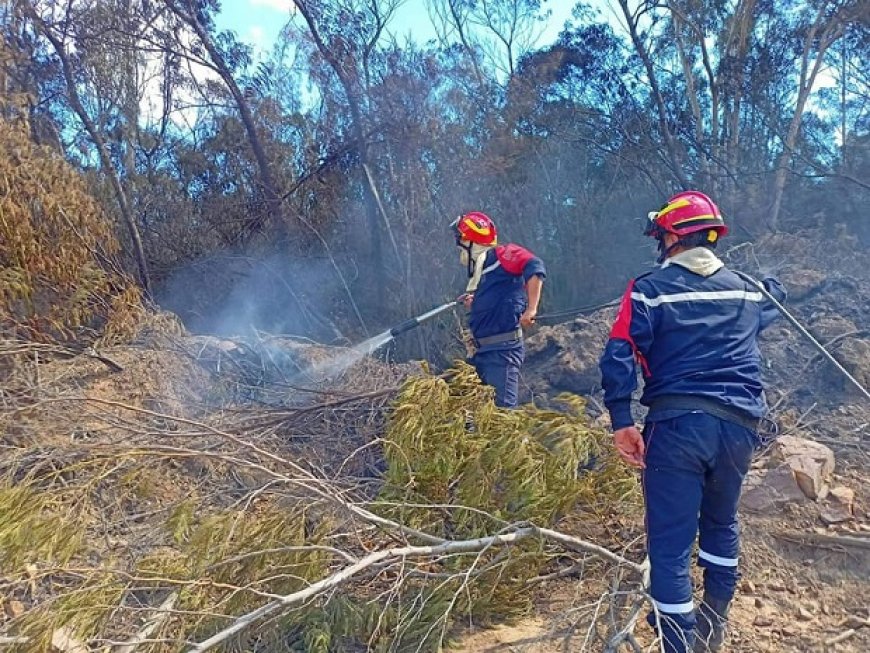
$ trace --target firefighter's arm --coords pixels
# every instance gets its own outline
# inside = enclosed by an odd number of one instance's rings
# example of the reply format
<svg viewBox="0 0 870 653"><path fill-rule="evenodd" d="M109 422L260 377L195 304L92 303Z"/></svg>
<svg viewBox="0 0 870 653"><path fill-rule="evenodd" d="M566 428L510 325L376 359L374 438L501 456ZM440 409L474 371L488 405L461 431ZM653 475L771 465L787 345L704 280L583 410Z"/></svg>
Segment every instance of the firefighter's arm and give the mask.
<svg viewBox="0 0 870 653"><path fill-rule="evenodd" d="M609 338L599 364L604 392L604 403L610 414L612 429L616 431L622 428L635 425L631 412L631 403L632 395L637 387L637 378L634 352L629 342L621 339Z"/></svg>
<svg viewBox="0 0 870 653"><path fill-rule="evenodd" d="M523 327L528 328L535 322L543 286L543 279L541 275L534 275L529 278L527 283L528 305L520 319L520 323Z"/></svg>
<svg viewBox="0 0 870 653"><path fill-rule="evenodd" d="M643 294L635 291L635 282L632 280L624 294L617 317L611 330L610 336L599 364L602 375L602 383L604 390L604 402L610 414L612 429L616 431L634 425L631 409L632 395L638 386L637 375L637 363L640 362L645 375L650 375L646 365L646 357L653 340L654 324L654 317L649 308L642 300Z"/></svg>
<svg viewBox="0 0 870 653"><path fill-rule="evenodd" d="M535 321L539 305L544 280L546 277L546 269L542 260L538 257L533 255L529 252L530 257L523 262L521 274L522 273L526 286L526 290L528 298L528 304L526 309L520 319L520 324L526 328L530 327Z"/></svg>
<svg viewBox="0 0 870 653"><path fill-rule="evenodd" d="M785 287L776 279L772 277L768 277L762 280L763 287L780 303L786 301L787 293ZM767 328L773 321L780 317L779 311L773 303L765 299L762 309L760 324L760 330Z"/></svg>

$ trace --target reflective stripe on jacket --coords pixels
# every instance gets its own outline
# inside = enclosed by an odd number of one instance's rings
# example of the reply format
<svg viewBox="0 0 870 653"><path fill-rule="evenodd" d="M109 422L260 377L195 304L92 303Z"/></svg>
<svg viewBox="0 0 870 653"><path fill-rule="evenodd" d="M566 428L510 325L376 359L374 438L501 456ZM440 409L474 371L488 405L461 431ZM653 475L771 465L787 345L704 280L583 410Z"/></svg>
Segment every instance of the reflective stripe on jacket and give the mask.
<svg viewBox="0 0 870 653"><path fill-rule="evenodd" d="M636 364L640 365L645 381L641 403L650 406L658 396L697 396L712 400L753 417L762 417L766 411L760 372L761 360L756 337L778 314L776 308L756 289L725 267L705 277L679 265L667 265L629 282L600 364L607 406L614 430L633 424L630 407L632 393L637 387ZM765 286L778 300L785 299L785 290L776 279L765 279Z"/></svg>

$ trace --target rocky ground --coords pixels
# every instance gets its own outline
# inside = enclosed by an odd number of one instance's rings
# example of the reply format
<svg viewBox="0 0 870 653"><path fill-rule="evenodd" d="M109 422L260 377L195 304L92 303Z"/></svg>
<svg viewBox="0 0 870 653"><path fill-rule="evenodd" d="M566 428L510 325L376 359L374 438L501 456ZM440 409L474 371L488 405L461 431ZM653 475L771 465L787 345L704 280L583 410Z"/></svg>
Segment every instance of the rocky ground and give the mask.
<svg viewBox="0 0 870 653"><path fill-rule="evenodd" d="M861 653L870 650L870 524L866 469L844 463L825 479L833 488L815 501L803 495L792 475L793 487L766 502L753 498L761 512L743 509L743 534L742 579L732 609L732 629L727 650L738 653L834 651ZM461 653L488 652L551 653L600 649L584 645L588 632L573 617L599 598L588 581L561 579L538 591L538 613L521 623L473 633L462 640ZM641 620L636 633L645 650L658 651L651 629ZM771 452L757 460L755 475L779 468L780 458ZM806 441L789 444L803 457ZM792 460L792 464L808 466L806 461ZM635 521L637 535L643 526ZM700 574L696 574L696 586L700 587ZM771 487L761 484L763 494Z"/></svg>

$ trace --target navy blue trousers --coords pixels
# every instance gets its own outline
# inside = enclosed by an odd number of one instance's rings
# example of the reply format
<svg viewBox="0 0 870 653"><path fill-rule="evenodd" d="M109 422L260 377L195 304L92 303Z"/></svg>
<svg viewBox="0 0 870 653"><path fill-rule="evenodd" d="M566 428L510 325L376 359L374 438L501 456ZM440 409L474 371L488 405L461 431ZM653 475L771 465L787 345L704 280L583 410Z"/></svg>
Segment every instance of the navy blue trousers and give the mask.
<svg viewBox="0 0 870 653"><path fill-rule="evenodd" d="M492 386L495 390L495 402L497 406L512 408L518 406L519 386L519 372L524 356L524 348L516 348L509 349L499 349L478 351L471 360L482 382L487 385Z"/></svg>
<svg viewBox="0 0 870 653"><path fill-rule="evenodd" d="M691 412L669 419L647 423L644 430L646 449L646 468L643 475L646 515L647 545L651 566L651 595L656 609L648 617L649 622L660 630L666 653L684 653L692 648L695 619L690 570L691 555L696 538L700 532L698 562L704 569L704 590L710 596L727 601L733 597L738 579L739 535L737 511L742 482L749 468L757 440L756 432L739 425L701 412Z"/></svg>

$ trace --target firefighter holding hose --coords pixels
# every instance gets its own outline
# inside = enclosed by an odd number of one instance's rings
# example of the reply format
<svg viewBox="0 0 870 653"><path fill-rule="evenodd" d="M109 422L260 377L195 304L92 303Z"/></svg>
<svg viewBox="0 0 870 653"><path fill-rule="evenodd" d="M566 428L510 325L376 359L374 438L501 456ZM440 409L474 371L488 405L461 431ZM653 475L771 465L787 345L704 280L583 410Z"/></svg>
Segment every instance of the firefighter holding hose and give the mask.
<svg viewBox="0 0 870 653"><path fill-rule="evenodd" d="M496 225L488 216L480 212L469 212L456 219L451 225L462 263L466 268L469 280L465 293L459 298L469 310L469 325L475 351L470 359L482 381L496 389L496 405L504 407L515 407L518 402L519 370L524 358L523 329L531 326L535 321L546 271L543 262L530 251L516 244L498 245Z"/></svg>

